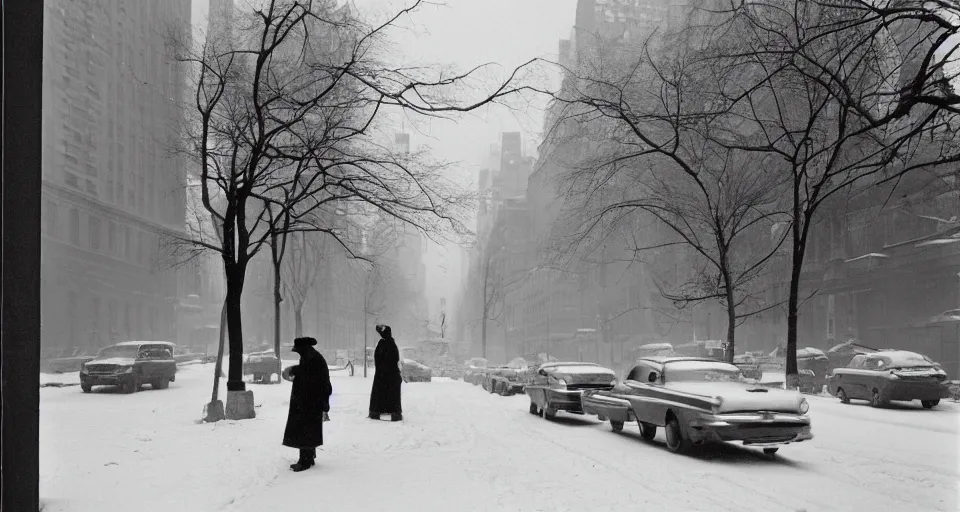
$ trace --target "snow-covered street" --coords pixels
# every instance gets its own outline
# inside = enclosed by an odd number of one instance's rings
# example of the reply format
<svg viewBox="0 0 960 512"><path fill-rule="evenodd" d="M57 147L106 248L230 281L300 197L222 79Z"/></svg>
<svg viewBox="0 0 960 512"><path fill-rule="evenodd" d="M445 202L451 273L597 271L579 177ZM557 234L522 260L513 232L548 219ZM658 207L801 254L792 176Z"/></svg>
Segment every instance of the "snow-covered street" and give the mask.
<svg viewBox="0 0 960 512"><path fill-rule="evenodd" d="M403 386L405 422L373 421L365 418L371 380L334 371L332 408L315 468L296 474L289 470L297 451L281 446L290 385L248 385L255 393L258 415L254 420L197 424L210 390L212 368L200 365L182 368L170 389L125 395L99 389L86 395L77 387L41 388L40 494L46 511L95 511L162 510L193 511L334 510L503 511L564 510L764 511L958 511L960 405L946 400L933 410L923 410L918 403L876 410L863 403L844 405L829 397L810 397L814 440L784 447L773 460L757 450L731 446L705 448L685 457L667 452L661 430L652 444L641 440L635 424L619 435L593 417L562 415L554 422L528 414L526 396L499 397L462 382L443 379Z"/></svg>

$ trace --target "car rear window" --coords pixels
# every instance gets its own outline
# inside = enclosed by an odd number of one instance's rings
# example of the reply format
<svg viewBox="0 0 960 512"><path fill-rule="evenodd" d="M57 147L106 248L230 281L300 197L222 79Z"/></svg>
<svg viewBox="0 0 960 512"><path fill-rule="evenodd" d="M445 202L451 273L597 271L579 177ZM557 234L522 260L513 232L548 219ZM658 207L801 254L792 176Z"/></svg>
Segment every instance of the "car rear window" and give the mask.
<svg viewBox="0 0 960 512"><path fill-rule="evenodd" d="M916 353L908 352L897 352L899 353L886 354L877 358L883 363L880 367L929 367L934 365L934 362L925 356Z"/></svg>

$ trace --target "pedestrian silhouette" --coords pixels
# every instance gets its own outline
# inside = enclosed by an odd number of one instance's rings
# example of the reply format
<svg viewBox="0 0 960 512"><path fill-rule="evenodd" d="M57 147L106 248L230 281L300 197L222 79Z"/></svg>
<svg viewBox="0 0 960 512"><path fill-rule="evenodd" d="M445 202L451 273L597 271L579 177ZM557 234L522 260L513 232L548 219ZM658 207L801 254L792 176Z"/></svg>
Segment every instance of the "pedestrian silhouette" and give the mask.
<svg viewBox="0 0 960 512"><path fill-rule="evenodd" d="M369 409L369 419L380 419L381 414L391 414L391 421L402 421L401 392L401 384L402 380L399 364L400 359L399 350L392 336L390 326L381 324L376 326L376 330L381 337L376 347L374 354L375 372L371 394Z"/></svg>
<svg viewBox="0 0 960 512"><path fill-rule="evenodd" d="M321 354L314 348L318 341L309 337L295 338L293 350L300 355L299 364L283 370L283 377L293 382L288 416L283 441L284 446L300 449L300 456L298 462L290 466L293 471L299 472L310 468L315 464L316 446L323 446L323 424L326 414L329 410L329 399L332 393L332 389L327 362Z"/></svg>

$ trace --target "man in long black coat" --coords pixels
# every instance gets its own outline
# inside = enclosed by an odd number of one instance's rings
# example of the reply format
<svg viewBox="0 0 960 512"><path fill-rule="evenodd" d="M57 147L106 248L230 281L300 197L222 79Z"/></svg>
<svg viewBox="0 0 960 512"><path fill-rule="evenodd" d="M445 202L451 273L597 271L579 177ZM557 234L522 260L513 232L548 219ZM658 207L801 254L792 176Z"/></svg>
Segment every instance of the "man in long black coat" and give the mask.
<svg viewBox="0 0 960 512"><path fill-rule="evenodd" d="M375 327L377 331L381 336L374 353L375 371L369 407L369 418L378 420L382 414L391 414L391 421L402 421L401 392L400 388L402 380L399 364L400 358L399 350L392 336L390 327L382 324Z"/></svg>
<svg viewBox="0 0 960 512"><path fill-rule="evenodd" d="M293 382L288 416L282 445L300 449L300 457L297 463L291 465L291 470L299 472L315 465L316 447L323 445L323 426L324 414L329 411L329 398L333 392L329 374L329 369L324 357L314 347L318 342L313 338L304 337L295 339L293 350L300 355L300 364L284 369L284 377Z"/></svg>

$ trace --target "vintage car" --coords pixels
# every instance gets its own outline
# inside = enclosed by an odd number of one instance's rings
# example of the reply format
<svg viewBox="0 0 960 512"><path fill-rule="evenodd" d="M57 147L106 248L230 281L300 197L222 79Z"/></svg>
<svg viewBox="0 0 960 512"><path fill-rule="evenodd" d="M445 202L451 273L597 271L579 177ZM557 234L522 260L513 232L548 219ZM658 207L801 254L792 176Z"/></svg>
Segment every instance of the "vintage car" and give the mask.
<svg viewBox="0 0 960 512"><path fill-rule="evenodd" d="M878 349L863 345L854 340L848 340L848 341L838 344L830 348L826 353L829 360L828 369L828 374L834 369L847 367L850 362L856 355L867 354L878 352Z"/></svg>
<svg viewBox="0 0 960 512"><path fill-rule="evenodd" d="M827 382L827 374L829 370L829 359L824 352L815 348L808 347L797 350L797 359L798 371L800 379L800 391L804 393L820 394Z"/></svg>
<svg viewBox="0 0 960 512"><path fill-rule="evenodd" d="M746 354L735 355L733 359L733 364L741 370L745 378L749 379L760 380L763 375L763 371L760 365L760 363L753 354L745 353Z"/></svg>
<svg viewBox="0 0 960 512"><path fill-rule="evenodd" d="M466 367L464 373L463 380L474 385L480 385L482 384L489 366L488 360L484 358L471 358L464 363Z"/></svg>
<svg viewBox="0 0 960 512"><path fill-rule="evenodd" d="M274 351L269 349L258 352L244 355L243 366L243 375L253 375L252 383L269 384L272 380L272 376L278 372L279 362Z"/></svg>
<svg viewBox="0 0 960 512"><path fill-rule="evenodd" d="M432 382L432 372L430 368L423 364L411 359L405 358L401 360L401 376L404 382Z"/></svg>
<svg viewBox="0 0 960 512"><path fill-rule="evenodd" d="M524 386L531 383L533 376L532 368L526 360L522 358L516 358L503 367L497 368L487 374L484 386L490 393L494 393L503 396L511 396L517 394L522 393Z"/></svg>
<svg viewBox="0 0 960 512"><path fill-rule="evenodd" d="M177 366L173 357L175 343L160 341L129 341L102 348L95 358L83 364L80 373L81 388L84 393L90 393L93 386L103 385L118 386L125 393L136 393L143 384L150 384L153 389L166 389L175 379Z"/></svg>
<svg viewBox="0 0 960 512"><path fill-rule="evenodd" d="M529 413L541 416L547 419L554 419L558 411L576 414L584 414L580 400L584 392L591 390L608 390L613 388L616 378L614 371L593 363L577 362L555 362L541 365L534 374L532 383L524 387L524 391L530 398Z"/></svg>
<svg viewBox="0 0 960 512"><path fill-rule="evenodd" d="M812 439L808 414L809 404L799 392L768 388L749 382L735 365L709 358L693 357L659 357L644 358L612 390L587 392L582 399L584 412L609 421L614 431L620 431L627 421L638 421L642 439L653 440L658 427L664 427L668 450L676 452L686 451L690 446L711 442L739 442L747 446L759 446L769 455L776 453L779 445Z"/></svg>
<svg viewBox="0 0 960 512"><path fill-rule="evenodd" d="M852 399L869 400L872 406L879 407L890 401L905 401L920 400L923 407L929 409L939 404L940 398L949 398L951 394L946 380L947 374L935 362L923 355L913 352L897 350L883 350L874 353L856 355L845 368L836 368L828 383L828 391L843 403L848 403Z"/></svg>

